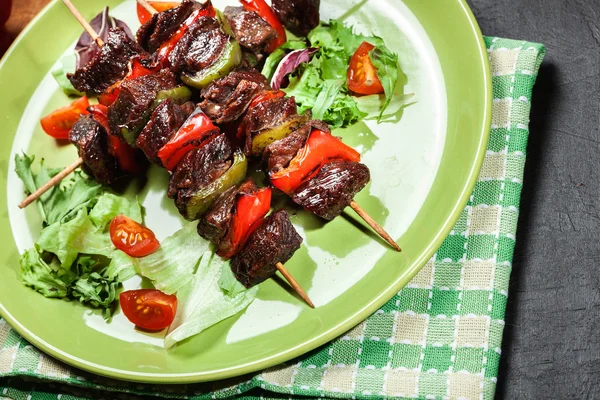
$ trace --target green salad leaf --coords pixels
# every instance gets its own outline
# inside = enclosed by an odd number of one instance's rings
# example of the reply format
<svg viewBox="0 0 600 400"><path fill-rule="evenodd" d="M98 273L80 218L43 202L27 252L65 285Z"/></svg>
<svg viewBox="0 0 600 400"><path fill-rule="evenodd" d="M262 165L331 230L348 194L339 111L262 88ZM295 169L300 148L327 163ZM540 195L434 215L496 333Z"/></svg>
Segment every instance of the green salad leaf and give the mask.
<svg viewBox="0 0 600 400"><path fill-rule="evenodd" d="M258 286L239 292L226 292L218 285L225 268L230 269L228 263L210 251L203 254L196 272L189 279L185 286L180 289L177 294L178 300L178 310L165 338L165 347L169 348L177 343L201 332L207 328L245 309L256 297Z"/></svg>
<svg viewBox="0 0 600 400"><path fill-rule="evenodd" d="M286 53L286 50L298 50L306 48L306 43L301 40L290 40L280 46L269 55L265 61L265 63L261 72L270 82L280 62L284 57Z"/></svg>
<svg viewBox="0 0 600 400"><path fill-rule="evenodd" d="M56 81L65 94L69 96L83 96L85 93L80 92L75 88L67 77L67 73L74 73L76 69L76 55L73 53L67 55L60 59L52 69L51 72Z"/></svg>
<svg viewBox="0 0 600 400"><path fill-rule="evenodd" d="M230 296L235 296L247 290L235 277L231 268L230 262L223 262L222 265L221 275L218 282L220 288Z"/></svg>
<svg viewBox="0 0 600 400"><path fill-rule="evenodd" d="M399 75L398 56L387 48L382 38L355 33L352 28L344 25L341 21L331 20L326 24L321 24L308 34L309 46L320 48L309 63L302 64L290 78L289 86L283 89L288 96L294 96L301 112L312 110L313 118L322 120L335 127L346 127L366 117L377 118L379 122L389 115L394 114L403 106L407 104L404 98L396 101L397 95L404 96L396 88ZM371 53L372 61L384 89L384 95L364 96L352 96L347 85L347 77L350 60L360 45L366 41L376 46ZM262 72L270 80L279 63L284 57L286 48L294 48L291 41L285 44L268 57ZM393 102L393 109L388 109Z"/></svg>
<svg viewBox="0 0 600 400"><path fill-rule="evenodd" d="M192 223L188 223L184 228L162 241L159 250L154 253L139 260L139 271L141 275L151 280L156 288L168 294L174 294L187 284L203 254L209 249L210 243L198 235L196 231L196 224Z"/></svg>
<svg viewBox="0 0 600 400"><path fill-rule="evenodd" d="M73 299L97 308L103 309L105 317L109 317L117 297L117 290L123 281L135 275L138 262L114 247L111 243L108 228L110 222L117 214L124 214L142 223L142 211L139 202L112 194L80 171L77 171L59 185L49 191L37 201L46 227L42 230L34 248L25 252L20 260L22 282L47 297ZM35 191L59 171L45 168L42 160L38 174L32 168L34 158L25 155L16 157L16 169L28 192Z"/></svg>

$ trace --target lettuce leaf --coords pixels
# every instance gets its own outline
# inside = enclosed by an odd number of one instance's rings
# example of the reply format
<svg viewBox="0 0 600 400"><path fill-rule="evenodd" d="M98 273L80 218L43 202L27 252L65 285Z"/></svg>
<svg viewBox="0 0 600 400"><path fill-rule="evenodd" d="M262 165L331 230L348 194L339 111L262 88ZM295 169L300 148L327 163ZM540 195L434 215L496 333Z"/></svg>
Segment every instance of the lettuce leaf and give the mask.
<svg viewBox="0 0 600 400"><path fill-rule="evenodd" d="M210 243L198 235L196 231L196 224L190 222L184 228L162 241L159 250L154 253L139 260L139 273L143 276L151 280L156 288L168 294L173 294L177 292L188 283L202 255L209 249Z"/></svg>
<svg viewBox="0 0 600 400"><path fill-rule="evenodd" d="M183 288L177 293L178 301L178 309L174 320L169 329L165 338L165 347L169 348L177 343L201 332L207 328L245 309L256 297L258 286L234 294L223 291L219 285L222 272L229 264L211 252L206 252L202 257L197 270L191 277Z"/></svg>
<svg viewBox="0 0 600 400"><path fill-rule="evenodd" d="M220 288L224 291L230 296L235 296L247 290L235 277L231 268L230 262L223 262L221 269L221 275L218 282Z"/></svg>
<svg viewBox="0 0 600 400"><path fill-rule="evenodd" d="M261 72L268 80L270 82L274 74L277 67L286 54L286 50L295 50L306 49L306 42L299 40L290 40L285 43L272 52L267 58Z"/></svg>
<svg viewBox="0 0 600 400"><path fill-rule="evenodd" d="M76 56L74 53L65 56L60 59L52 69L51 72L54 78L60 87L66 95L71 96L82 96L85 94L75 89L70 81L67 77L67 74L74 73L76 69Z"/></svg>
<svg viewBox="0 0 600 400"><path fill-rule="evenodd" d="M20 258L21 276L23 283L47 297L73 299L103 310L105 317L109 317L117 298L117 290L123 281L136 274L137 260L114 248L109 236L108 226L113 217L122 213L142 223L142 211L139 202L107 193L105 188L93 181L80 171L77 171L59 185L49 191L37 201L46 226L42 231L34 248L25 252ZM36 190L59 171L45 168L42 159L39 172L34 174L32 167L35 158L24 155L16 157L16 171L29 192Z"/></svg>

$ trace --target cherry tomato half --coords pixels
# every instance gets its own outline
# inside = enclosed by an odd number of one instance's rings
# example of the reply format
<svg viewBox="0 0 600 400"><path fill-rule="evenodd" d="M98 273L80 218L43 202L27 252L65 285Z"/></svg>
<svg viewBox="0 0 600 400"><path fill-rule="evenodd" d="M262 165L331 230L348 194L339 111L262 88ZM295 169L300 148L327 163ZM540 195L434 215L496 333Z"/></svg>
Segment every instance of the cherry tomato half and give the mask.
<svg viewBox="0 0 600 400"><path fill-rule="evenodd" d="M177 306L177 299L175 295L168 295L158 290L152 289L135 290L125 291L120 294L120 304L124 314L132 323L141 328L154 331L163 329L171 325L175 317Z"/></svg>
<svg viewBox="0 0 600 400"><path fill-rule="evenodd" d="M182 2L164 1L147 1L156 11L161 12L179 6ZM149 21L153 16L142 6L138 2L137 7L137 15L139 20L142 25Z"/></svg>
<svg viewBox="0 0 600 400"><path fill-rule="evenodd" d="M153 253L159 248L160 244L151 230L143 226L131 219L123 215L119 215L112 220L110 224L110 232L111 240L115 247L120 250L133 257L143 257Z"/></svg>
<svg viewBox="0 0 600 400"><path fill-rule="evenodd" d="M374 49L373 45L367 42L363 42L358 48L350 60L350 65L348 71L348 86L351 91L358 94L367 95L376 94L384 92L384 89L377 75L377 70L372 63L369 53Z"/></svg>
<svg viewBox="0 0 600 400"><path fill-rule="evenodd" d="M83 96L73 102L68 106L57 109L48 115L42 118L40 122L43 129L49 136L58 139L68 139L69 132L75 123L79 119L82 114L88 114L87 108L89 107L89 102L87 97Z"/></svg>

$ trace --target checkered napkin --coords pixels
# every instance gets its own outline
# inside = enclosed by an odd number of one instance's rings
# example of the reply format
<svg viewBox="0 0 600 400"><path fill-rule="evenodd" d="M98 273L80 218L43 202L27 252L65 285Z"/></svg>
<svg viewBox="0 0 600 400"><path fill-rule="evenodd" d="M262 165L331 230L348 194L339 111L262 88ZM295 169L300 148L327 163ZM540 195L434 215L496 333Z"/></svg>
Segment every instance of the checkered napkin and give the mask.
<svg viewBox="0 0 600 400"><path fill-rule="evenodd" d="M254 375L216 383L179 386L141 385L109 380L71 368L39 352L0 319L0 398L19 399L37 399L114 398L133 399L139 396L162 396L174 398L211 399L234 397L243 399L307 397L323 397L377 399L391 397L492 399L496 385L509 280L511 270L526 153L531 94L545 50L540 44L486 37L492 71L494 100L491 136L484 164L473 194L453 230L438 251L413 280L378 311L356 327L331 343L294 361Z"/></svg>

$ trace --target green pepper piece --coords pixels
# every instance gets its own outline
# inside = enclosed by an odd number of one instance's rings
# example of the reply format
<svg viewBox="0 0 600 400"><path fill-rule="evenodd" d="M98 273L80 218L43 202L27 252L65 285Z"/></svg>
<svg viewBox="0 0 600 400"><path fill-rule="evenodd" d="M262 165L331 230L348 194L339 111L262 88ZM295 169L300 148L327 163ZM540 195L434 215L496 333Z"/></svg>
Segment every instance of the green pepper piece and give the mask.
<svg viewBox="0 0 600 400"><path fill-rule="evenodd" d="M268 145L276 141L284 138L305 124L309 119L309 114L303 114L290 119L282 124L278 126L270 128L257 132L252 138L251 155L256 156L261 156Z"/></svg>
<svg viewBox="0 0 600 400"><path fill-rule="evenodd" d="M218 60L213 65L206 68L191 75L184 72L181 76L182 81L189 86L199 89L203 89L215 80L225 76L232 70L240 64L242 59L242 52L237 41L230 39Z"/></svg>
<svg viewBox="0 0 600 400"><path fill-rule="evenodd" d="M121 133L127 144L134 147L138 136L146 125L149 120L152 113L159 104L169 98L173 99L177 104L183 104L191 98L192 93L190 89L185 86L181 85L170 89L162 90L158 91L154 101L149 109L144 112L139 124L132 129L125 127L121 127Z"/></svg>
<svg viewBox="0 0 600 400"><path fill-rule="evenodd" d="M182 104L190 100L192 93L190 89L185 86L181 85L171 89L162 90L157 93L156 98L151 108L153 111L161 103L167 99L173 99L176 104Z"/></svg>
<svg viewBox="0 0 600 400"><path fill-rule="evenodd" d="M234 159L230 168L220 177L215 181L195 193L186 205L186 213L185 218L192 221L200 218L209 208L217 198L220 195L232 187L239 185L246 177L248 165L246 157L243 153L238 151L234 155Z"/></svg>

